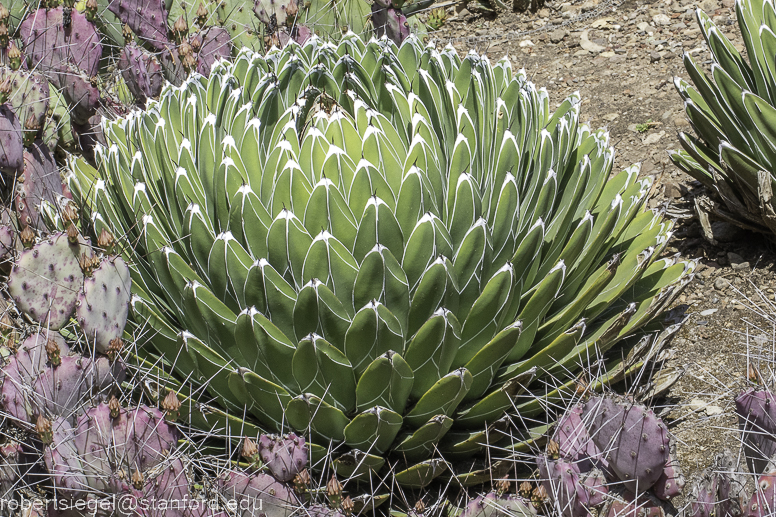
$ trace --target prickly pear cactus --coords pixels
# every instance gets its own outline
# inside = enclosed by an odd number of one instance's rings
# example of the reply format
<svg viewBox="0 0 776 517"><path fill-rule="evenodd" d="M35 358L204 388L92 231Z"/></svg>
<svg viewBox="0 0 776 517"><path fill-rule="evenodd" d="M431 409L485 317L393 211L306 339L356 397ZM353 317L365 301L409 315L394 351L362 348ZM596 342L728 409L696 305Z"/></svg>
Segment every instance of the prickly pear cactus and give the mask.
<svg viewBox="0 0 776 517"><path fill-rule="evenodd" d="M119 361L110 362L105 356L86 357L70 354L70 348L59 333L50 330L32 334L19 346L17 351L2 369L2 405L6 412L19 421L34 422L39 415L58 416L68 420L75 418L77 410L85 403L107 395L113 386L123 381L125 374L123 363Z"/></svg>
<svg viewBox="0 0 776 517"><path fill-rule="evenodd" d="M232 470L225 473L217 480L217 490L229 500L238 502L237 506L240 510L240 517L248 517L252 515L251 508L258 508L260 503L263 512L272 517L290 517L299 506L299 502L291 489L275 480L272 476L261 473L250 474L242 471Z"/></svg>
<svg viewBox="0 0 776 517"><path fill-rule="evenodd" d="M55 233L46 240L21 253L8 278L8 289L18 308L38 323L52 330L58 330L69 320L75 308L79 292L83 283L83 274L78 260L82 252L81 245L78 240L71 242L66 233Z"/></svg>
<svg viewBox="0 0 776 517"><path fill-rule="evenodd" d="M291 433L285 436L269 435L261 435L258 445L259 453L262 461L276 479L282 482L289 482L307 466L309 452L304 437Z"/></svg>
<svg viewBox="0 0 776 517"><path fill-rule="evenodd" d="M24 159L24 150L22 140L21 126L16 114L5 104L0 107L0 171L11 177L15 177L19 170L23 169Z"/></svg>
<svg viewBox="0 0 776 517"><path fill-rule="evenodd" d="M92 272L91 276L84 280L82 291L78 294L76 314L76 318L86 336L88 341L94 345L97 352L104 354L108 352L111 341L122 336L127 319L130 296L131 283L128 266L120 256L111 260L103 260L99 267Z"/></svg>
<svg viewBox="0 0 776 517"><path fill-rule="evenodd" d="M212 67L218 59L228 59L231 55L232 44L230 35L227 29L220 27L210 27L191 37L191 44L196 53L197 62L196 71L204 76L209 76Z"/></svg>
<svg viewBox="0 0 776 517"><path fill-rule="evenodd" d="M108 9L119 18L122 24L126 24L140 39L159 50L163 50L169 43L167 22L168 12L163 0L111 0Z"/></svg>
<svg viewBox="0 0 776 517"><path fill-rule="evenodd" d="M537 515L536 509L527 501L513 495L499 495L494 492L478 496L471 500L458 517L532 517Z"/></svg>
<svg viewBox="0 0 776 517"><path fill-rule="evenodd" d="M134 43L123 47L120 55L119 64L123 77L130 91L135 98L137 103L143 105L147 99L157 97L161 91L164 80L160 63L154 55Z"/></svg>
<svg viewBox="0 0 776 517"><path fill-rule="evenodd" d="M47 146L40 140L36 140L29 148L25 148L23 154L23 174L19 176L15 201L16 208L19 219L24 226L28 225L43 230L44 224L39 212L40 204L44 201L55 204L58 197L64 195L63 186L59 170L53 155Z"/></svg>
<svg viewBox="0 0 776 517"><path fill-rule="evenodd" d="M49 100L52 96L47 78L40 74L27 72L22 70L14 70L4 67L0 67L0 84L7 83L10 88L6 102L16 114L20 124L25 124L32 116L37 124L43 126L49 106Z"/></svg>
<svg viewBox="0 0 776 517"><path fill-rule="evenodd" d="M652 410L624 399L616 399L612 397L593 397L584 405L583 414L590 423L589 432L599 450L604 451L609 465L623 482L624 486L633 493L647 490L655 484L660 477L670 457L670 441L665 426Z"/></svg>
<svg viewBox="0 0 776 517"><path fill-rule="evenodd" d="M88 20L85 15L76 10L70 10L69 21L64 18L64 6L51 9L39 9L30 13L20 25L19 31L30 69L39 70L45 73L50 71L57 72L49 77L53 84L58 87L63 87L65 78L61 76L62 66L68 64L84 72L91 78L99 73L99 61L102 55L102 47L99 35L93 23Z"/></svg>
<svg viewBox="0 0 776 517"><path fill-rule="evenodd" d="M62 94L69 104L70 110L71 124L89 124L90 119L94 116L101 102L101 94L96 85L92 83L92 78L76 67L70 66L61 69L58 73L54 75L57 79L56 83L60 83Z"/></svg>
<svg viewBox="0 0 776 517"><path fill-rule="evenodd" d="M754 473L763 473L770 459L776 455L776 398L769 388L761 387L753 387L742 392L735 400L736 412L738 416L739 426L743 436L744 451L750 471Z"/></svg>

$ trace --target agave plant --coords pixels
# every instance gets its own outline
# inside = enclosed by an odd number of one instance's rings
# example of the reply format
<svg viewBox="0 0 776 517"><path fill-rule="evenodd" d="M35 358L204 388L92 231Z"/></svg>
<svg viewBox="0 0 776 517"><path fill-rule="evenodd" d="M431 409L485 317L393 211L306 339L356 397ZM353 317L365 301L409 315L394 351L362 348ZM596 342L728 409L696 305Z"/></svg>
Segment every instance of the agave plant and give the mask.
<svg viewBox="0 0 776 517"><path fill-rule="evenodd" d="M137 352L151 363L175 369L188 418L211 427L216 410L203 415L194 395L203 385L220 402L223 420L238 435L250 421L271 432L291 430L308 436L313 457L333 447L337 474L354 475L391 467L399 484L423 485L445 470L445 461L472 455L487 445L487 429L515 411L537 412L537 396L528 395L519 406L516 397L535 375L572 380L582 364L632 335L663 310L690 277L695 264L659 257L671 234L671 224L643 206L651 185L634 166L610 178L614 154L606 133L579 124L579 98L574 94L551 113L548 96L502 59L494 66L473 52L461 60L451 46L440 52L409 37L400 48L386 39L365 42L349 34L336 46L313 38L303 46L291 45L263 56L244 49L233 63L219 62L207 78L194 75L180 87L166 86L158 102L104 127L109 146L97 149L98 168L75 159L66 178L77 204L87 209L97 233L105 228L120 238L132 270L132 319L147 343Z"/></svg>
<svg viewBox="0 0 776 517"><path fill-rule="evenodd" d="M698 137L680 132L680 141L684 150L672 152L671 157L676 165L704 185L710 195L695 202L708 234L708 216L733 223L743 228L765 233L776 232L776 203L773 198L776 166L776 134L773 129L776 125L776 73L772 62L776 47L776 10L770 2L738 0L735 5L738 21L749 60L748 64L735 47L702 10L696 11L699 25L708 45L713 61L707 75L688 53L684 57L684 64L695 87L676 77L675 85L684 101L688 118Z"/></svg>

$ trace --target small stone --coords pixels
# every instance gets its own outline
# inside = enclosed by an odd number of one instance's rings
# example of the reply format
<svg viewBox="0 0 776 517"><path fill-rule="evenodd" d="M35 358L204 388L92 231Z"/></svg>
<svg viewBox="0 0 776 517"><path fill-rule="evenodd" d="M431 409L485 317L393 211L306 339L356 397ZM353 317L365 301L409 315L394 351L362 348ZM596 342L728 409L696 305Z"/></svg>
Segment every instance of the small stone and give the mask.
<svg viewBox="0 0 776 517"><path fill-rule="evenodd" d="M523 48L528 47L533 47L534 45L534 43L530 40L524 40L519 43L519 47Z"/></svg>
<svg viewBox="0 0 776 517"><path fill-rule="evenodd" d="M708 416L712 416L723 413L723 409L721 408L722 407L709 405L705 407L705 412Z"/></svg>
<svg viewBox="0 0 776 517"><path fill-rule="evenodd" d="M732 269L737 270L747 270L751 267L749 262L740 262L742 263L732 264Z"/></svg>
<svg viewBox="0 0 776 517"><path fill-rule="evenodd" d="M678 117L673 118L672 123L678 128L686 128L690 125L686 118L680 116L676 116Z"/></svg>
<svg viewBox="0 0 776 517"><path fill-rule="evenodd" d="M653 51L651 52L650 53L650 62L653 63L657 62L663 57L657 51Z"/></svg>
<svg viewBox="0 0 776 517"><path fill-rule="evenodd" d="M650 27L649 23L647 22L639 22L636 27L640 31L647 31Z"/></svg>
<svg viewBox="0 0 776 517"><path fill-rule="evenodd" d="M740 255L733 252L728 252L727 254L727 258L729 262L733 265L737 264L745 262L744 261L744 260Z"/></svg>
<svg viewBox="0 0 776 517"><path fill-rule="evenodd" d="M603 119L608 121L611 122L618 118L620 114L616 113L608 113L602 117Z"/></svg>
<svg viewBox="0 0 776 517"><path fill-rule="evenodd" d="M700 316L708 316L713 314L717 312L719 310L715 308L716 309L708 309L701 312L700 311Z"/></svg>
<svg viewBox="0 0 776 517"><path fill-rule="evenodd" d="M725 289L729 286L729 282L727 279L723 278L720 277L715 280L713 285L715 289L720 290L720 291Z"/></svg>
<svg viewBox="0 0 776 517"><path fill-rule="evenodd" d="M550 40L552 43L556 43L556 44L562 41L568 34L569 33L565 30L561 29L556 29L550 33Z"/></svg>
<svg viewBox="0 0 776 517"><path fill-rule="evenodd" d="M658 26L665 26L670 25L671 21L670 19L666 14L660 13L661 14L657 14L652 17L652 21Z"/></svg>
<svg viewBox="0 0 776 517"><path fill-rule="evenodd" d="M642 142L645 145L651 145L656 143L659 142L662 137L665 136L665 131L661 131L658 133L654 133L650 134L643 139Z"/></svg>

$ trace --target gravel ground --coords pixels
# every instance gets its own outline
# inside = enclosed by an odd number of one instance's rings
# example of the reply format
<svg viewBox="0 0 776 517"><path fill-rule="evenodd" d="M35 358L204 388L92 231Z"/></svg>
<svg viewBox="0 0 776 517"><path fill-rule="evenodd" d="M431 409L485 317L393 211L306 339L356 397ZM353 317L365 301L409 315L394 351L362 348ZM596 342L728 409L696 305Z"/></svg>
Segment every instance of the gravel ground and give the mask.
<svg viewBox="0 0 776 517"><path fill-rule="evenodd" d="M595 1L547 2L536 13L487 15L449 8L452 17L435 36L442 44L451 41L461 53L473 48L495 60L508 55L514 68L523 67L537 85L546 87L555 105L577 89L583 97L582 120L609 130L617 152L615 163L617 170L640 161L642 175L652 175L658 180L650 206L664 205L689 213L699 184L673 167L666 151L679 148L678 131L690 131L680 99L673 86L674 75L687 79L681 57L687 51L702 63L711 59L695 18L695 7L701 7L742 52L743 46L731 0L674 0L654 1L628 0L615 7ZM689 316L686 324L673 341L667 366L686 372L661 402L677 442L677 454L689 478L711 465L715 455L725 448L739 449L732 398L746 383L747 360L754 361L771 381L776 345L774 290L776 286L776 248L761 236L720 224L715 225L716 246L703 239L698 223L688 218L678 223L676 237L668 251L701 261L700 273L675 304ZM568 28L559 25L591 12L593 17ZM521 32L537 29L542 31L520 37Z"/></svg>

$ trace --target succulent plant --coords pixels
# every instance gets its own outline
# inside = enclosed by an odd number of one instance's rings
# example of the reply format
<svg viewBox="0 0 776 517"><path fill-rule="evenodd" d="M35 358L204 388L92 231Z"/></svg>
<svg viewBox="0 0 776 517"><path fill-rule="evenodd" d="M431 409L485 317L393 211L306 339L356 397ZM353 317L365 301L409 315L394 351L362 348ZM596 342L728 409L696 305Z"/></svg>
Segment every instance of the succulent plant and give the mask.
<svg viewBox="0 0 776 517"><path fill-rule="evenodd" d="M687 53L684 57L685 66L694 86L679 78L675 79L676 88L684 101L686 113L697 136L679 133L683 150L671 153L672 160L681 169L703 184L708 195L697 199L696 206L707 236L713 238L709 222L710 218L731 222L743 228L770 234L776 231L776 202L773 197L774 171L776 160L773 150L776 140L772 129L776 120L775 95L776 77L769 63L776 24L772 4L748 0L736 1L737 18L749 63L715 24L701 9L696 12L699 25L708 45L712 60L710 75Z"/></svg>
<svg viewBox="0 0 776 517"><path fill-rule="evenodd" d="M469 503L457 517L531 517L537 515L536 509L531 505L530 501L526 501L519 497L514 495L500 495L495 492L490 492L486 494L478 496L470 501Z"/></svg>
<svg viewBox="0 0 776 517"><path fill-rule="evenodd" d="M692 276L694 264L658 258L672 232L670 223L642 208L651 184L631 168L609 179L613 157L606 134L579 125L579 98L573 95L551 114L547 95L503 60L495 66L474 53L461 60L451 48L440 53L410 36L399 49L387 40L364 42L350 34L336 47L312 37L303 47L292 45L263 57L245 49L233 63L217 62L208 79L194 75L180 87L165 86L158 102L104 127L108 146L96 148L97 169L80 160L73 161L66 181L76 203L91 213L97 232L104 226L121 239L132 278L132 315L135 325L156 331L138 348L152 364L159 353L187 380L203 384L231 414L245 410L267 431L305 433L313 457L335 442L352 451L333 463L340 474L363 474L397 461L396 480L407 485L423 485L447 469L435 450L450 459L474 454L485 446L485 428L515 408L527 416L541 410L542 395L515 398L520 385L538 371L572 383L580 360L613 347L659 314Z"/></svg>
<svg viewBox="0 0 776 517"><path fill-rule="evenodd" d="M668 501L680 494L685 483L677 462L670 452L670 444L665 425L650 409L625 398L613 396L594 396L569 408L557 422L545 452L537 458L541 482L554 505L554 511L568 517L583 517L591 515L641 515L639 511L651 508L662 512L662 501Z"/></svg>
<svg viewBox="0 0 776 517"><path fill-rule="evenodd" d="M426 23L430 30L435 31L441 29L444 25L447 20L447 14L444 8L438 8L431 11L428 16Z"/></svg>

